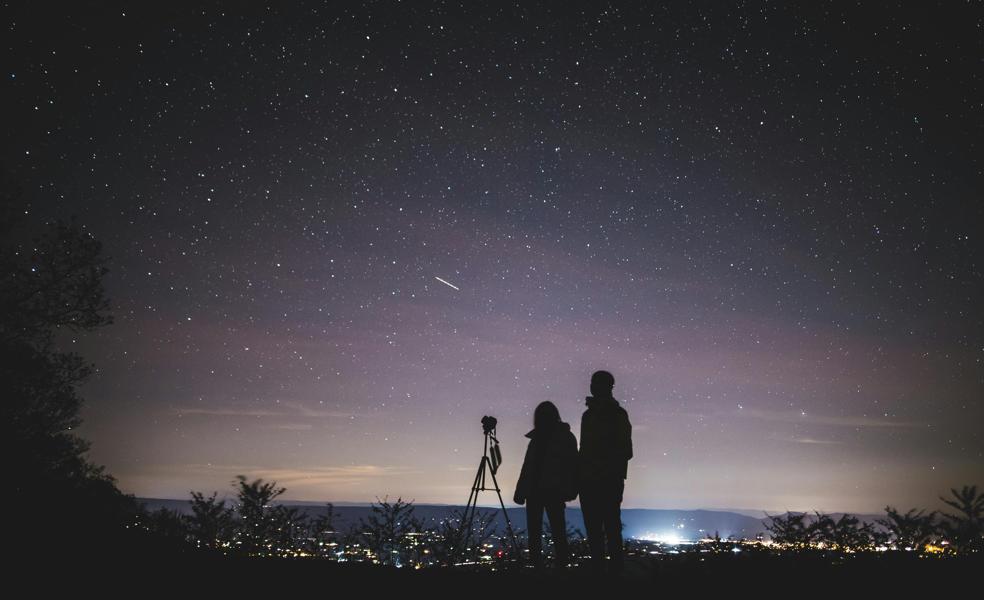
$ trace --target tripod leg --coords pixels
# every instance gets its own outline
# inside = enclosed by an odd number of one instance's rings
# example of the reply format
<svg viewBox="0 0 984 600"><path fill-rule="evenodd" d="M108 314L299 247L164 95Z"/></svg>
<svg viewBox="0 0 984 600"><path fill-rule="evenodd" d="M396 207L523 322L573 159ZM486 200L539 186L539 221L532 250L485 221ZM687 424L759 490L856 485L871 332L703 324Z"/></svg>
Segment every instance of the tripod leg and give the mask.
<svg viewBox="0 0 984 600"><path fill-rule="evenodd" d="M474 480L467 504L465 508L457 538L457 547L453 550L452 562L459 552L470 534L471 529L477 505L478 495L479 491L483 486L486 457L483 456Z"/></svg>
<svg viewBox="0 0 984 600"><path fill-rule="evenodd" d="M469 526L471 523L471 517L473 517L477 503L479 492L482 488L481 483L484 480L485 462L484 456L480 463L472 488L464 516L468 518Z"/></svg>
<svg viewBox="0 0 984 600"><path fill-rule="evenodd" d="M505 520L506 520L507 530L512 540L514 554L518 558L519 552L518 543L507 512L503 500L499 486L494 472L491 473L493 482L495 486L495 490L498 496Z"/></svg>

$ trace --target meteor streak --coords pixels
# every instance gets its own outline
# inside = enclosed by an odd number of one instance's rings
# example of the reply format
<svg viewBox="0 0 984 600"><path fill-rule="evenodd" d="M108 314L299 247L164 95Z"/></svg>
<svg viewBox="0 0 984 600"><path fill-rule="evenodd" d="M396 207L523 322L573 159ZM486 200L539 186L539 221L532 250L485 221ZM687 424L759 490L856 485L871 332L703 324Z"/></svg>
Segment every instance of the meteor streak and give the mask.
<svg viewBox="0 0 984 600"><path fill-rule="evenodd" d="M435 280L436 279L441 282L456 290L456 291L460 291L460 289L456 286L443 279L439 277L435 276Z"/></svg>

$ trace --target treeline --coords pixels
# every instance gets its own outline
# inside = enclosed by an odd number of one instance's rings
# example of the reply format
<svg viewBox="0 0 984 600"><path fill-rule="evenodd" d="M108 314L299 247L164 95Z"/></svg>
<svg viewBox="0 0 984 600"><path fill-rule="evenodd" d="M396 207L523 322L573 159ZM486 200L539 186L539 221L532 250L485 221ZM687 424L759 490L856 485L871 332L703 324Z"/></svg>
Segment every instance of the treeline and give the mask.
<svg viewBox="0 0 984 600"><path fill-rule="evenodd" d="M414 503L398 499L393 503L384 498L371 505L369 516L341 531L333 504L325 504L325 513L312 517L297 508L274 502L286 489L259 479L252 481L240 475L235 483L236 497L231 503L196 491L191 494L189 515L167 508L142 513L137 523L152 535L200 550L228 555L282 557L313 557L335 561L368 562L397 566L445 566L455 563L473 563L513 559L509 542L500 538L494 523L497 511L479 511L470 529L462 527L464 515L458 508L446 519L428 527L414 515ZM978 493L977 486L965 486L940 499L954 510L950 513L912 509L904 513L889 505L884 518L871 523L846 513L838 517L820 513L790 513L770 517L763 522L771 537L771 548L784 552L884 552L950 555L981 554L984 550L984 535L981 518L984 513L984 494ZM586 550L582 533L569 528L572 549ZM521 553L527 544L523 531L518 531ZM549 550L550 531L545 533Z"/></svg>
<svg viewBox="0 0 984 600"><path fill-rule="evenodd" d="M156 536L205 551L230 555L280 557L314 557L337 561L370 562L395 566L445 566L455 562L475 562L504 557L496 536L494 521L498 511L477 511L469 528L462 525L464 516L460 508L436 525L428 527L415 516L413 503L399 498L394 503L385 498L372 504L369 516L342 530L338 526L338 516L331 503L325 504L325 513L312 517L299 509L275 502L287 489L259 479L251 481L240 474L234 484L236 493L234 501L218 500L218 494L191 493L190 515L164 507L151 512L144 511L136 523Z"/></svg>
<svg viewBox="0 0 984 600"><path fill-rule="evenodd" d="M837 518L824 514L788 513L783 516L772 516L764 523L774 543L783 548L795 550L824 549L848 552L881 551L887 550L945 554L968 554L984 552L984 530L981 525L984 514L984 493L978 493L977 486L963 486L960 490L951 489L950 497L939 497L945 504L952 508L953 512L927 511L923 509L912 509L904 513L891 506L886 507L886 517L873 523L863 522L856 516L845 514Z"/></svg>

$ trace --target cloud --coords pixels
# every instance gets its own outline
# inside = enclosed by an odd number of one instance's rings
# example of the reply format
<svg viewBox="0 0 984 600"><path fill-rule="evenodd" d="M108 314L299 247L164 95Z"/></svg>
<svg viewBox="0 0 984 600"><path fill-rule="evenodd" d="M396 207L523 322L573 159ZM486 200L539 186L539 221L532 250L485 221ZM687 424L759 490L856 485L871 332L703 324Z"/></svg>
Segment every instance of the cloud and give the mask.
<svg viewBox="0 0 984 600"><path fill-rule="evenodd" d="M912 428L925 427L926 423L911 422L894 420L887 418L879 418L864 416L827 416L797 411L775 411L745 408L730 414L734 415L771 421L805 424L810 425L823 425L855 428L864 427L887 428Z"/></svg>
<svg viewBox="0 0 984 600"><path fill-rule="evenodd" d="M218 408L173 408L170 412L178 417L200 415L213 416L247 416L252 417L275 416L283 416L283 413L261 409Z"/></svg>
<svg viewBox="0 0 984 600"><path fill-rule="evenodd" d="M240 473L251 480L259 478L268 481L273 481L289 490L312 487L345 487L359 484L372 480L403 474L410 474L416 472L409 469L368 464L360 465L288 468L237 464L239 465L199 464L182 464L160 465L155 470L161 476L178 475L193 478L197 476L206 475L212 478L223 478L232 482Z"/></svg>
<svg viewBox="0 0 984 600"><path fill-rule="evenodd" d="M270 428L274 429L292 431L308 431L313 429L313 425L308 423L287 423L281 424L274 425Z"/></svg>
<svg viewBox="0 0 984 600"><path fill-rule="evenodd" d="M794 438L786 440L795 443L803 444L828 445L839 445L844 443L844 442L833 440L825 440L806 437L804 438Z"/></svg>
<svg viewBox="0 0 984 600"><path fill-rule="evenodd" d="M299 417L310 418L341 418L364 417L371 416L367 413L361 414L345 411L312 409L299 403L283 402L276 404L277 409L261 408L217 407L179 407L170 409L171 414L179 417L190 416L218 416L241 417L284 417L295 418Z"/></svg>

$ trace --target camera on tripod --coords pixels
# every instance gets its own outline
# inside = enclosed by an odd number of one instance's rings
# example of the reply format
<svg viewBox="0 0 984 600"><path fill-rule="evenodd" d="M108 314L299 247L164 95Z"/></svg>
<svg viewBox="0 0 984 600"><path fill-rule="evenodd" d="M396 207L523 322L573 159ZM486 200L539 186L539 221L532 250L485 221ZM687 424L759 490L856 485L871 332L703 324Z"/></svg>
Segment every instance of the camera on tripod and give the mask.
<svg viewBox="0 0 984 600"><path fill-rule="evenodd" d="M493 435L497 425L497 419L491 416L484 416L481 420L482 425L484 433Z"/></svg>
<svg viewBox="0 0 984 600"><path fill-rule="evenodd" d="M495 436L495 431L497 424L497 419L491 416L484 416L481 421L483 428L483 433L487 436L486 445L488 457L492 474L496 473L502 461L501 452L498 441Z"/></svg>
<svg viewBox="0 0 984 600"><path fill-rule="evenodd" d="M498 441L495 436L495 431L497 424L497 418L485 415L481 419L484 435L483 453L479 467L475 477L458 534L463 540L465 535L471 535L471 530L477 508L479 492L484 491L493 491L497 494L506 524L507 530L512 540L513 552L518 555L518 545L509 516L503 501L500 488L496 479L495 475L502 461L502 456ZM486 474L491 476L493 487L487 487Z"/></svg>

